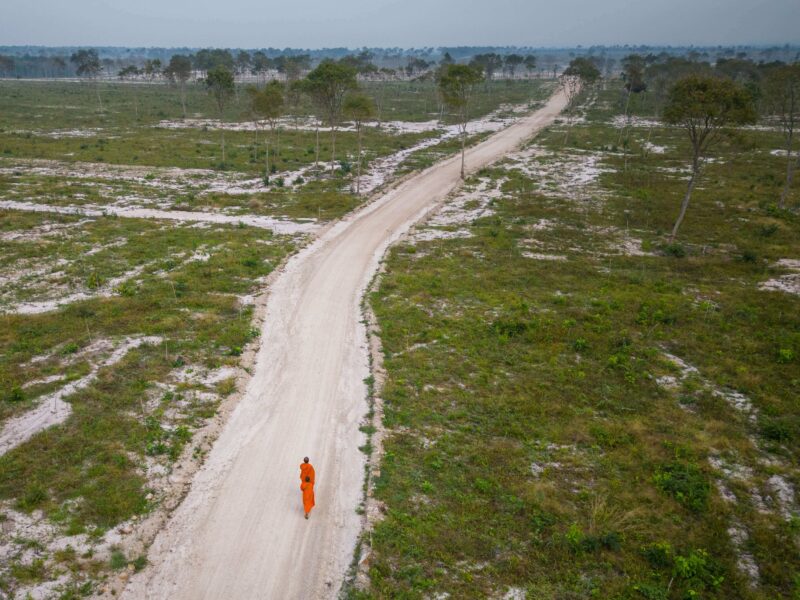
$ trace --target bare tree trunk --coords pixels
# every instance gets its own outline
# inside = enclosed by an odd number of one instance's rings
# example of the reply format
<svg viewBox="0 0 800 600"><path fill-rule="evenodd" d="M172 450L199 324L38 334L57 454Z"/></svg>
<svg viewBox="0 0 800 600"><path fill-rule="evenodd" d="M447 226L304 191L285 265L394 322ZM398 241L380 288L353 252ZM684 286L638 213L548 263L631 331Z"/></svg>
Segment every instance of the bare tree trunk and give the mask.
<svg viewBox="0 0 800 600"><path fill-rule="evenodd" d="M224 128L221 129L222 149L222 164L224 167L225 163L225 132Z"/></svg>
<svg viewBox="0 0 800 600"><path fill-rule="evenodd" d="M631 93L632 92L628 91L626 97L626 101L625 105L624 112L625 121L623 127L620 132L620 135L618 141L618 145L621 144L623 135L626 133L628 126L628 113L630 101Z"/></svg>
<svg viewBox="0 0 800 600"><path fill-rule="evenodd" d="M466 123L462 123L462 129L461 160L461 179L464 180L465 178L465 152L466 130Z"/></svg>
<svg viewBox="0 0 800 600"><path fill-rule="evenodd" d="M101 96L100 93L99 84L100 86L99 81L95 81L95 86L96 94L100 111L103 111L104 109Z"/></svg>
<svg viewBox="0 0 800 600"><path fill-rule="evenodd" d="M336 126L332 124L331 128L332 142L331 165L331 173L333 174L335 166L335 161L336 139Z"/></svg>
<svg viewBox="0 0 800 600"><path fill-rule="evenodd" d="M357 169L356 190L356 194L360 196L360 181L361 175L362 153L362 141L361 124L359 123L357 127L358 133L358 156Z"/></svg>
<svg viewBox="0 0 800 600"><path fill-rule="evenodd" d="M185 119L187 118L186 99L186 95L185 84L182 84L180 90L181 103L182 103L183 118Z"/></svg>
<svg viewBox="0 0 800 600"><path fill-rule="evenodd" d="M265 139L265 182L269 181L270 174L269 155L269 139Z"/></svg>
<svg viewBox="0 0 800 600"><path fill-rule="evenodd" d="M680 211L670 236L670 243L673 243L675 239L680 226L685 216L690 200L692 192L699 174L700 166L698 159L696 157L693 161L692 174L690 178L684 198L682 202Z"/></svg>
<svg viewBox="0 0 800 600"><path fill-rule="evenodd" d="M784 187L780 197L778 207L783 210L793 182L794 171L796 166L792 156L792 135L790 132L787 145L787 164L786 179Z"/></svg>
<svg viewBox="0 0 800 600"><path fill-rule="evenodd" d="M316 121L316 136L315 159L315 169L318 169L319 155L320 150L319 137L319 123L320 122Z"/></svg>

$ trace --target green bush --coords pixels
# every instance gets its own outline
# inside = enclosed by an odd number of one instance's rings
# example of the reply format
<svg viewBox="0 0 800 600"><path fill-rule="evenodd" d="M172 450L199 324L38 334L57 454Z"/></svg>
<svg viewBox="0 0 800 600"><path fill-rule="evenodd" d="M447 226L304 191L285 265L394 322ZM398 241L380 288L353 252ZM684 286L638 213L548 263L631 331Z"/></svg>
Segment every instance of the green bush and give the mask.
<svg viewBox="0 0 800 600"><path fill-rule="evenodd" d="M686 251L684 247L680 244L676 243L670 243L662 246L662 250L665 255L670 256L677 258L682 258L686 256Z"/></svg>
<svg viewBox="0 0 800 600"><path fill-rule="evenodd" d="M7 402L16 403L21 402L25 400L25 394L23 389L19 386L14 386L7 391L4 395L3 399Z"/></svg>
<svg viewBox="0 0 800 600"><path fill-rule="evenodd" d="M675 498L678 502L690 510L696 512L702 512L706 507L710 491L710 485L704 472L693 464L674 461L659 466L653 476L653 482L660 490Z"/></svg>

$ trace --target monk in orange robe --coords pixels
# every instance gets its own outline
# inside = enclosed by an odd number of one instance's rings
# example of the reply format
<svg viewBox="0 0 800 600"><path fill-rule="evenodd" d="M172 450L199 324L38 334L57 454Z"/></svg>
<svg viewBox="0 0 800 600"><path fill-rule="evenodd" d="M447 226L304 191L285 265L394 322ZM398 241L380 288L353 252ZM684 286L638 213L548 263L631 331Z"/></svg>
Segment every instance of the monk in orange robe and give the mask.
<svg viewBox="0 0 800 600"><path fill-rule="evenodd" d="M304 481L301 484L300 488L302 492L305 515L305 519L309 519L309 513L315 505L314 490L314 485L310 477L306 477Z"/></svg>
<svg viewBox="0 0 800 600"><path fill-rule="evenodd" d="M302 464L300 466L300 476L301 482L305 481L307 476L310 478L310 482L313 486L315 483L315 472L314 468L310 463L308 457L305 457Z"/></svg>

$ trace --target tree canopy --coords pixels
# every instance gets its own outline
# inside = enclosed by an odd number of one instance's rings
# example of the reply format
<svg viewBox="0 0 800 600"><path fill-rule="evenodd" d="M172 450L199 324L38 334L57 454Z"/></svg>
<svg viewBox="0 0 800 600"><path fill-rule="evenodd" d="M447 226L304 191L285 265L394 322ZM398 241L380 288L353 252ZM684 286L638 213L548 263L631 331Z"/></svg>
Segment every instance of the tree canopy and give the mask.
<svg viewBox="0 0 800 600"><path fill-rule="evenodd" d="M594 62L588 58L584 57L577 57L572 60L563 74L568 77L576 77L584 84L592 84L600 78L601 74Z"/></svg>
<svg viewBox="0 0 800 600"><path fill-rule="evenodd" d="M91 78L98 77L102 71L102 66L96 49L83 49L74 53L70 56L70 60L76 67L76 74L80 77L89 77Z"/></svg>

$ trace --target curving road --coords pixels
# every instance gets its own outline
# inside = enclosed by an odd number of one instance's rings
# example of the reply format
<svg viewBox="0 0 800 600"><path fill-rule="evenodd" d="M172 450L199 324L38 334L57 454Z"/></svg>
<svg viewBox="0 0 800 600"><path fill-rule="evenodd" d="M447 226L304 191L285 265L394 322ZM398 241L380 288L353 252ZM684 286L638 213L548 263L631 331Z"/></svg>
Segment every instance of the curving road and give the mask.
<svg viewBox="0 0 800 600"><path fill-rule="evenodd" d="M367 411L365 378L369 376L365 329L361 322L360 300L387 247L459 184L460 156L436 164L340 222L291 259L270 289L261 347L247 393L238 404L183 501L154 542L149 554L150 567L132 578L122 598L175 600L224 599L310 599L335 597L350 564L361 522L355 511L362 497L365 458L358 448L365 440L358 427ZM541 108L467 151L466 165L471 172L502 158L555 119L567 103L563 93L557 93ZM316 505L309 521L303 520L298 466L304 454L310 456L317 472Z"/></svg>

